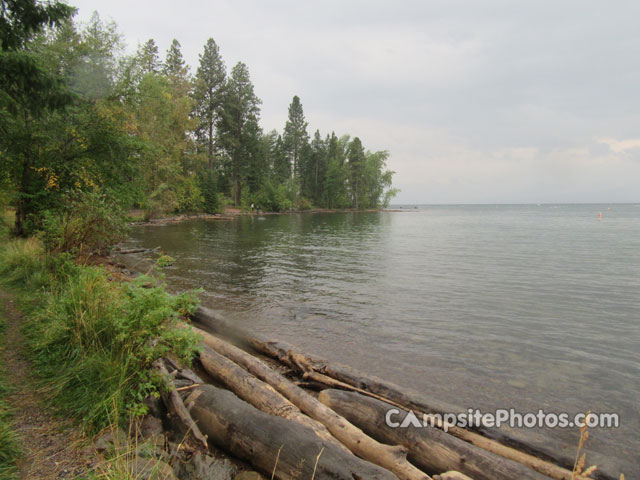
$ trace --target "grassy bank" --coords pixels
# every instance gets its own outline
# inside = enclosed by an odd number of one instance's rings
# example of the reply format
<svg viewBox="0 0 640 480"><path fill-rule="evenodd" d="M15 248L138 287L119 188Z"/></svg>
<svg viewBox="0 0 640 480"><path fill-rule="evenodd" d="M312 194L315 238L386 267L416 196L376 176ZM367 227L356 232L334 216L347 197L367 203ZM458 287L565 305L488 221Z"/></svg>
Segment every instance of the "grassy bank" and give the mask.
<svg viewBox="0 0 640 480"><path fill-rule="evenodd" d="M17 471L15 463L20 453L18 441L13 428L11 411L5 400L5 398L9 391L9 387L6 379L3 359L4 347L4 331L6 324L3 305L0 305L0 480L15 480Z"/></svg>
<svg viewBox="0 0 640 480"><path fill-rule="evenodd" d="M178 326L178 319L195 307L195 298L191 295L172 296L168 294L160 282L152 277L141 277L130 283L121 283L114 280L106 268L79 264L70 254L48 254L37 238L4 240L0 248L0 276L4 287L14 291L26 319L23 329L34 370L51 403L60 413L77 421L90 433L98 431L115 421L125 423L130 417L145 413L144 398L157 395L162 382L152 369L153 361L170 353L189 363L195 352L197 341L193 333Z"/></svg>

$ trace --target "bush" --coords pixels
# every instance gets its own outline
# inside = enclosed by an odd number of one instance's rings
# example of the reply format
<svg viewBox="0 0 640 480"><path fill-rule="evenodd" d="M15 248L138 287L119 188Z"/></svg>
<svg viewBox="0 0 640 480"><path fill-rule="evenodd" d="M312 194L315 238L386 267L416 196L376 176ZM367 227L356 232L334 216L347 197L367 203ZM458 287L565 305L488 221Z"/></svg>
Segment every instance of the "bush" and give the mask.
<svg viewBox="0 0 640 480"><path fill-rule="evenodd" d="M313 208L313 206L309 200L305 197L299 197L296 202L295 207L298 210L309 210Z"/></svg>
<svg viewBox="0 0 640 480"><path fill-rule="evenodd" d="M178 205L177 210L180 213L192 213L201 211L204 201L202 193L195 177L182 177L177 186L177 201Z"/></svg>
<svg viewBox="0 0 640 480"><path fill-rule="evenodd" d="M45 212L43 239L46 250L53 253L65 252L87 254L99 253L104 255L110 246L124 239L127 233L126 214L115 202L99 192L78 192L67 194L64 199L64 207L56 211Z"/></svg>
<svg viewBox="0 0 640 480"><path fill-rule="evenodd" d="M262 210L278 212L292 209L292 203L290 199L290 193L284 184L279 184L278 186L274 186L270 181L266 181L258 192L254 197L253 203Z"/></svg>

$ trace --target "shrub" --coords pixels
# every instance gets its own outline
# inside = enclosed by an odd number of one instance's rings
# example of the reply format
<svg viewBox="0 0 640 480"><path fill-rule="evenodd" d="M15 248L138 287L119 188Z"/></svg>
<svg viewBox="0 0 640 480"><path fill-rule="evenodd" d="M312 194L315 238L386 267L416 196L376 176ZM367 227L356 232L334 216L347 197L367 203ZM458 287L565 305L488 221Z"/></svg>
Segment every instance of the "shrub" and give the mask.
<svg viewBox="0 0 640 480"><path fill-rule="evenodd" d="M86 254L99 253L105 253L111 245L123 239L127 233L126 216L124 210L119 207L117 203L98 192L84 192L76 191L65 196L64 206L60 210L45 212L43 239L45 247L49 252L66 252Z"/></svg>
<svg viewBox="0 0 640 480"><path fill-rule="evenodd" d="M201 211L204 201L202 193L195 177L182 177L177 186L177 211L181 213L191 213Z"/></svg>
<svg viewBox="0 0 640 480"><path fill-rule="evenodd" d="M275 186L269 181L266 181L258 192L254 197L253 203L262 210L269 211L273 211L277 212L292 209L292 204L289 192L286 186L282 184Z"/></svg>

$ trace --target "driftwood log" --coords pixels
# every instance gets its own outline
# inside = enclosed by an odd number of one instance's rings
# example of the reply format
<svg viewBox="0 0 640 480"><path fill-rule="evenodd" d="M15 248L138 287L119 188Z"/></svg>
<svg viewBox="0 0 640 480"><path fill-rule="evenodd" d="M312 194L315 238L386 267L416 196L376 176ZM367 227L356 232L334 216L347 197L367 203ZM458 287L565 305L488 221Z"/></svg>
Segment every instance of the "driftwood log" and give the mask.
<svg viewBox="0 0 640 480"><path fill-rule="evenodd" d="M194 439L196 446L205 451L209 450L207 440L202 433L187 410L180 395L177 391L174 384L173 379L166 368L161 358L153 364L154 366L168 386L168 390L161 391L161 396L166 406L170 416L176 418L180 429L186 437L190 436Z"/></svg>
<svg viewBox="0 0 640 480"><path fill-rule="evenodd" d="M198 308L192 317L195 323L205 330L226 336L256 351L279 361L289 367L299 369L302 373L315 372L334 379L360 391L372 393L374 398L383 399L393 405L399 405L420 414L449 413L464 410L431 399L425 400L417 394L407 394L399 386L340 364L330 363L317 356L296 353L292 346L284 342L269 341L251 336L208 308ZM495 429L485 430L482 434L459 427L449 426L448 433L464 441L502 457L522 464L556 480L573 480L572 471L535 455L540 455L568 465L573 459L555 458L550 452L537 450Z"/></svg>
<svg viewBox="0 0 640 480"><path fill-rule="evenodd" d="M193 391L185 400L190 413L207 435L210 441L234 455L249 462L264 473L283 480L295 479L344 480L364 479L373 480L398 480L392 473L380 467L361 459L318 438L312 430L294 421L264 413L240 399L231 392L208 385L202 385Z"/></svg>
<svg viewBox="0 0 640 480"><path fill-rule="evenodd" d="M311 429L323 440L333 444L338 448L348 451L341 443L336 440L322 424L301 413L299 409L272 387L252 375L232 361L205 346L200 353L200 362L207 373L216 381L222 384L242 399L265 413L275 415L295 421Z"/></svg>
<svg viewBox="0 0 640 480"><path fill-rule="evenodd" d="M250 373L271 386L295 405L304 413L324 425L331 434L357 456L376 464L392 472L401 480L423 480L431 478L406 460L407 450L404 446L391 446L382 444L366 435L359 429L320 402L310 394L294 384L260 360L237 347L213 335L201 332L205 345L231 360L245 369Z"/></svg>
<svg viewBox="0 0 640 480"><path fill-rule="evenodd" d="M318 399L323 403L355 425L361 428L369 435L384 443L403 443L409 447L408 459L417 466L429 474L436 474L450 470L455 470L467 475L475 480L541 480L547 477L518 463L488 452L447 434L443 431L429 426L421 427L392 428L386 424L386 414L392 407L387 403L352 392L332 389L328 389L321 392ZM408 412L402 411L393 417L393 421L402 423Z"/></svg>
<svg viewBox="0 0 640 480"><path fill-rule="evenodd" d="M308 372L315 372L338 381L344 386L349 386L359 392L387 402L413 411L418 414L448 413L446 407L439 403L432 401L425 402L403 392L400 387L373 376L367 375L347 366L336 364L331 364L318 357L295 353L289 345L277 342L267 342L256 339L249 339L249 344L257 351L280 361L285 364L298 369L303 373ZM497 440L467 429L447 424L447 433L484 450L521 464L555 480L580 480L581 476L573 476L571 471L556 464L502 443ZM306 377L315 381L322 381L321 377L311 374ZM434 416L434 424L444 428L443 422ZM501 438L506 441L513 440L497 434L494 429L493 436ZM448 409L456 412L456 407ZM512 442L520 446L519 442Z"/></svg>

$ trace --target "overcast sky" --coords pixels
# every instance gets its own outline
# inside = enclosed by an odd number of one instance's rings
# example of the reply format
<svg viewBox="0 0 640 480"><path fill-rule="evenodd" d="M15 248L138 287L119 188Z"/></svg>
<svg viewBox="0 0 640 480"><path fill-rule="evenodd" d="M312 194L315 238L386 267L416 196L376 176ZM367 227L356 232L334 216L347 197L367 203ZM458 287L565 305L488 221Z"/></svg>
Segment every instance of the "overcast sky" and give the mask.
<svg viewBox="0 0 640 480"><path fill-rule="evenodd" d="M358 135L368 150L390 150L389 167L396 172L393 184L402 190L394 203L479 203L640 202L640 1L526 1L428 0L402 1L204 0L174 1L68 0L79 9L78 18L85 22L96 9L104 20L115 20L131 51L151 37L155 39L163 55L173 38L178 38L193 73L206 40L213 36L229 69L240 60L248 65L257 95L263 100L261 122L265 131L275 128L282 132L292 95L300 96L311 132Z"/></svg>

